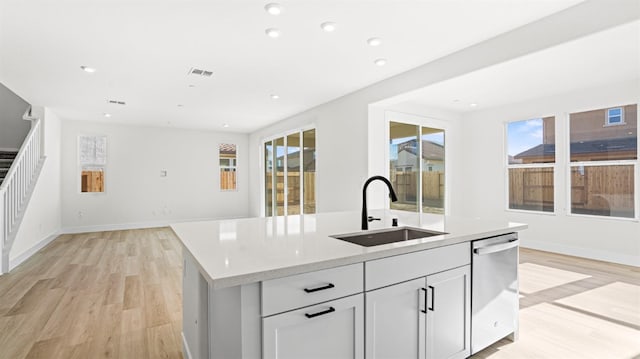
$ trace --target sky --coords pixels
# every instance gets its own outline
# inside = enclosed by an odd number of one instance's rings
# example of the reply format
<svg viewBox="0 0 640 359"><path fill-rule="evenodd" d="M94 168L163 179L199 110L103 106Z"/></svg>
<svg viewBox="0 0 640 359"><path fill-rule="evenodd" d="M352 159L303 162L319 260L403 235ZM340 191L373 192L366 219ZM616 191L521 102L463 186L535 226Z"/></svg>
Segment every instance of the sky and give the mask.
<svg viewBox="0 0 640 359"><path fill-rule="evenodd" d="M543 120L540 118L508 123L508 155L513 156L533 147L534 147L543 143Z"/></svg>

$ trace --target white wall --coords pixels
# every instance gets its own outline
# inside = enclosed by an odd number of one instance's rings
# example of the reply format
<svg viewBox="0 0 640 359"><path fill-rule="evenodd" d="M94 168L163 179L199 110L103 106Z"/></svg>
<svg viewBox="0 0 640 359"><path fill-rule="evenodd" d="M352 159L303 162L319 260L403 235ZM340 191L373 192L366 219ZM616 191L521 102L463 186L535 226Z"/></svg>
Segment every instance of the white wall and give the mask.
<svg viewBox="0 0 640 359"><path fill-rule="evenodd" d="M556 115L557 127L556 156L558 163L566 162L566 118L568 113L640 102L640 88L637 82L631 81L590 89L586 89L561 96L555 96L473 113L463 117L463 139L466 150L463 176L466 180L459 183L465 202L463 214L474 217L503 217L531 225L528 230L521 232L523 246L640 266L640 223L635 221L573 216L567 215L567 176L565 171L559 169L555 179L557 211L555 215L520 213L505 210L506 196L504 122ZM636 190L640 190L640 177L636 171Z"/></svg>
<svg viewBox="0 0 640 359"><path fill-rule="evenodd" d="M29 131L31 126L31 122L23 120L22 117L29 104L2 84L0 82L0 149L19 149Z"/></svg>
<svg viewBox="0 0 640 359"><path fill-rule="evenodd" d="M248 215L248 177L247 134L241 134L185 130L172 128L140 127L103 123L65 120L62 125L62 221L64 230L72 232L159 225L185 220L242 217ZM78 135L98 134L107 136L107 164L105 172L105 193L81 193L77 151ZM238 191L219 191L218 147L219 143L235 143L238 150ZM160 170L168 171L167 177L160 177Z"/></svg>
<svg viewBox="0 0 640 359"><path fill-rule="evenodd" d="M251 134L249 141L250 169L250 192L249 197L250 215L260 216L263 204L261 188L263 184L261 156L262 139L312 123L317 126L317 172L316 195L318 212L345 210L355 210L360 208L362 183L369 175L368 134L368 106L372 104L486 67L572 40L637 18L637 4L630 1L617 1L615 7L605 1L587 1L569 9L439 59L293 116Z"/></svg>
<svg viewBox="0 0 640 359"><path fill-rule="evenodd" d="M43 121L44 137L44 151L46 158L38 180L13 244L10 254L10 265L11 269L57 236L61 228L60 161L61 120L50 110L45 108Z"/></svg>

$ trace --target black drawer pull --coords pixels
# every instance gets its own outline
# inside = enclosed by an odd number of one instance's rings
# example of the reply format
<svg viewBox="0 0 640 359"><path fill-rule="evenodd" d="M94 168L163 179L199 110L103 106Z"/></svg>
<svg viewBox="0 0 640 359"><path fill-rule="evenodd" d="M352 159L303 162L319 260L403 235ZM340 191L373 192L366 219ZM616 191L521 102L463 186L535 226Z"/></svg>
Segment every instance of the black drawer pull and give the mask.
<svg viewBox="0 0 640 359"><path fill-rule="evenodd" d="M434 300L435 302L435 288L432 286L428 286L429 289L431 289L432 296L431 297L431 307L427 308L429 310L434 311L435 309Z"/></svg>
<svg viewBox="0 0 640 359"><path fill-rule="evenodd" d="M319 312L311 314L307 313L305 313L305 316L310 319L315 317L330 313L335 312L335 308L331 307L329 307L329 309Z"/></svg>
<svg viewBox="0 0 640 359"><path fill-rule="evenodd" d="M330 289L336 287L331 283L330 283L326 285L325 286L313 288L309 289L310 288L304 288L304 290L306 293L310 293L323 290Z"/></svg>
<svg viewBox="0 0 640 359"><path fill-rule="evenodd" d="M420 288L423 292L424 290L424 308L426 309L422 309L420 310L421 312L426 314L427 312L427 289L425 288Z"/></svg>

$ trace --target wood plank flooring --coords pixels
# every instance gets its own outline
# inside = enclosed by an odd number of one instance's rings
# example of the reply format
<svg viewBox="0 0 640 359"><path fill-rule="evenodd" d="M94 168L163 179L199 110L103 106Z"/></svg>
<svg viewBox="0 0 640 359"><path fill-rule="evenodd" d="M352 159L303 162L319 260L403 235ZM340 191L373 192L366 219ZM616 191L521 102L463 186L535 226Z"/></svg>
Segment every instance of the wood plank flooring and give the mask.
<svg viewBox="0 0 640 359"><path fill-rule="evenodd" d="M49 359L90 358L182 358L181 337L181 280L182 262L180 245L169 228L149 229L62 235L9 274L0 276L0 359L45 358ZM521 287L520 338L515 344L505 339L475 355L474 359L529 358L613 358L640 358L640 268L625 266L525 249L521 249L520 265Z"/></svg>
<svg viewBox="0 0 640 359"><path fill-rule="evenodd" d="M59 358L182 358L181 323L182 264L181 247L169 228L148 229L78 234L61 236L9 274L0 276L0 359L42 358L52 359Z"/></svg>

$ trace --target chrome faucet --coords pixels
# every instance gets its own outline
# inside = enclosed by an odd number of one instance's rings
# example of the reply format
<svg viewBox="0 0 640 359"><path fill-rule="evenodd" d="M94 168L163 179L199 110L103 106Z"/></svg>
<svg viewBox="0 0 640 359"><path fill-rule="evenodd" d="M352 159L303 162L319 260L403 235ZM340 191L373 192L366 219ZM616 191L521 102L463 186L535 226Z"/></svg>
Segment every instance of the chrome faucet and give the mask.
<svg viewBox="0 0 640 359"><path fill-rule="evenodd" d="M365 181L363 188L362 215L361 213L361 230L368 230L368 222L375 220L381 220L378 218L369 217L367 211L367 202L366 191L368 186L372 181L376 180L380 180L384 182L387 186L389 190L389 195L392 202L396 202L397 198L394 190L389 180L382 176L373 176Z"/></svg>

